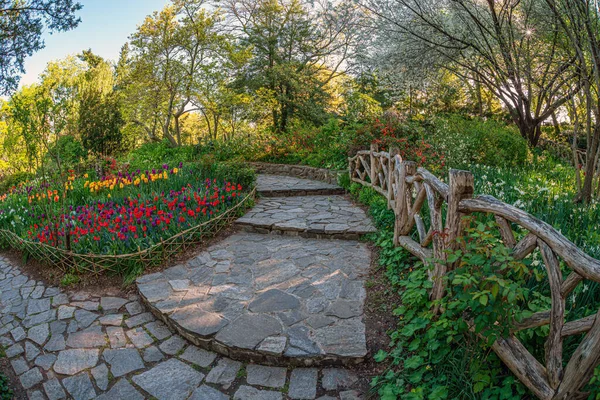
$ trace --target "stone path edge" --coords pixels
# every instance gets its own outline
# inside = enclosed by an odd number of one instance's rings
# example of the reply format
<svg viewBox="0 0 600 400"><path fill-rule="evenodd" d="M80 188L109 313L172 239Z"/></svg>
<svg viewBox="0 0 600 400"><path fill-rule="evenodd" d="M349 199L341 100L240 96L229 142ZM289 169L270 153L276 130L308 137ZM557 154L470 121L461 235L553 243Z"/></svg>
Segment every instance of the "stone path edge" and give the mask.
<svg viewBox="0 0 600 400"><path fill-rule="evenodd" d="M322 231L302 230L283 229L271 227L259 227L237 221L235 225L240 227L243 231L253 233L295 236L297 236L304 238L315 239L325 239L348 240L360 240L365 234L349 233L323 233Z"/></svg>
<svg viewBox="0 0 600 400"><path fill-rule="evenodd" d="M297 357L288 357L281 355L270 355L262 353L257 350L242 349L222 344L213 337L209 339L202 339L193 333L188 331L176 322L166 316L149 302L145 296L140 292L138 292L141 300L151 313L170 328L195 345L208 351L212 351L235 360L271 366L296 367L346 366L359 364L364 361L364 357L343 357L339 356L333 357L324 356L312 357L301 356Z"/></svg>
<svg viewBox="0 0 600 400"><path fill-rule="evenodd" d="M265 197L288 197L301 196L324 195L343 195L347 192L342 188L337 189L327 189L305 190L260 190L259 192L260 196Z"/></svg>

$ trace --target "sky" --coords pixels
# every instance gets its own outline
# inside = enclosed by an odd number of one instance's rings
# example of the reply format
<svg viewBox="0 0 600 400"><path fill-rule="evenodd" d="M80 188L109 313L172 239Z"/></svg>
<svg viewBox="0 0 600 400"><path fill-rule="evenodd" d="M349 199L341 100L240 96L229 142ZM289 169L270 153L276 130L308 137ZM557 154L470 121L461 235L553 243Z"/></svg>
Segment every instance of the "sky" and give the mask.
<svg viewBox="0 0 600 400"><path fill-rule="evenodd" d="M61 59L68 55L79 53L83 50L91 48L93 52L107 59L117 60L121 46L127 41L129 35L135 32L137 26L142 23L145 17L153 12L162 9L170 0L78 0L84 7L78 13L81 19L79 26L73 30L51 34L45 32L44 37L46 47L27 59L25 63L26 72L21 78L21 86L36 82L49 61Z"/></svg>

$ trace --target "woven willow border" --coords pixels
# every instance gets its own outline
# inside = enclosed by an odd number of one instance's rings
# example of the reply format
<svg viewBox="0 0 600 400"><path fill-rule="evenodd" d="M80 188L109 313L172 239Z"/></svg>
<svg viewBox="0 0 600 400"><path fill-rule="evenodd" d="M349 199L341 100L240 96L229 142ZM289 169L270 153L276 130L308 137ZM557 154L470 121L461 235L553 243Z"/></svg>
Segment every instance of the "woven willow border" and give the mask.
<svg viewBox="0 0 600 400"><path fill-rule="evenodd" d="M249 201L254 199L256 194L255 187L245 198L233 207L216 217L196 226L189 228L158 243L146 249L133 253L112 255L90 254L77 253L51 246L46 244L23 239L11 231L0 229L0 240L6 241L14 250L25 251L38 260L48 262L63 271L72 270L100 275L105 272L121 273L141 264L145 268L159 265L171 257L201 242L205 239L216 235L220 230L229 225L239 216L238 211L246 206Z"/></svg>

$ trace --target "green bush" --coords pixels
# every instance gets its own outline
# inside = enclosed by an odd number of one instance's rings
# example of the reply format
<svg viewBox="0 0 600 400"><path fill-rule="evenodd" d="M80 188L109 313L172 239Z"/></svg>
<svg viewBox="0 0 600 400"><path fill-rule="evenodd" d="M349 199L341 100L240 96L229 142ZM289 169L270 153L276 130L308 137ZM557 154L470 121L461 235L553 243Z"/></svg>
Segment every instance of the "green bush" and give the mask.
<svg viewBox="0 0 600 400"><path fill-rule="evenodd" d="M3 194L9 191L9 189L22 183L24 183L34 178L35 175L27 172L19 172L8 176L0 181L0 194Z"/></svg>
<svg viewBox="0 0 600 400"><path fill-rule="evenodd" d="M493 120L469 119L459 115L451 115L437 118L432 121L433 125L430 140L433 146L445 156L447 165L454 168L467 168L472 164L481 164L496 167L512 167L524 165L527 159L528 150L526 141L521 137L516 128Z"/></svg>
<svg viewBox="0 0 600 400"><path fill-rule="evenodd" d="M394 213L387 209L386 200L373 190L354 183L350 185L350 193L368 207L379 231L371 237L379 249L379 265L385 270L391 289L401 295L401 303L394 306L393 314L398 316L398 326L390 332L390 347L388 351L379 351L374 357L376 361L386 364L387 369L372 381L372 386L380 398L387 400L400 399L418 400L425 399L520 399L528 396L527 390L512 374L489 348L489 344L499 335L505 334L511 323L547 307L547 297L538 289L531 291L532 282L538 282L543 271L543 266L514 260L499 238L493 221L473 222L462 241L463 252L448 253L449 259L458 261L458 267L446 276L448 293L441 303L441 315L433 315L429 292L432 285L428 278L428 266L419 262L404 249L393 245ZM531 336L519 338L535 348L543 348L542 329L528 332ZM478 338L464 321L473 320L475 331L485 338Z"/></svg>
<svg viewBox="0 0 600 400"><path fill-rule="evenodd" d="M0 400L9 400L13 399L13 392L9 385L9 381L7 377L5 375L1 374L0 375Z"/></svg>
<svg viewBox="0 0 600 400"><path fill-rule="evenodd" d="M46 155L47 160L50 162L55 163L57 157L60 162L63 170L74 167L83 161L87 156L87 152L80 141L71 136L61 136L50 148L48 153Z"/></svg>
<svg viewBox="0 0 600 400"><path fill-rule="evenodd" d="M174 165L180 162L188 162L194 160L195 149L190 146L173 147L166 141L156 142L147 143L130 152L123 160L130 165L129 169L134 171L138 169L143 170L147 170L162 164Z"/></svg>
<svg viewBox="0 0 600 400"><path fill-rule="evenodd" d="M302 164L320 168L339 169L346 169L348 152L355 133L352 129L342 125L338 119L331 118L326 124L319 128L303 125L294 125L289 132L272 136L267 144L267 150L259 161L290 164Z"/></svg>
<svg viewBox="0 0 600 400"><path fill-rule="evenodd" d="M240 184L244 187L253 187L256 179L256 172L251 168L241 159L234 159L234 160L223 162L219 162L214 165L214 176L218 179L226 179Z"/></svg>
<svg viewBox="0 0 600 400"><path fill-rule="evenodd" d="M234 158L243 159L249 161L253 161L257 160L263 156L266 150L261 136L252 137L247 135L240 135L231 139L222 139L212 140L196 145L194 150L196 157L209 154L214 157L216 161L227 161Z"/></svg>

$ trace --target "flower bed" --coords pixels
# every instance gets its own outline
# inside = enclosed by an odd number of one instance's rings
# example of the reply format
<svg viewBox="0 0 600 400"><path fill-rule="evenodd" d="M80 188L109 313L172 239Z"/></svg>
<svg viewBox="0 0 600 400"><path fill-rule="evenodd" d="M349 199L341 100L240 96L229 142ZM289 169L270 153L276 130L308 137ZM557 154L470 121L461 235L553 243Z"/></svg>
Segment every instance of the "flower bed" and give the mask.
<svg viewBox="0 0 600 400"><path fill-rule="evenodd" d="M245 194L243 184L219 178L210 178L199 168L170 168L166 165L158 170L111 174L101 178L90 177L86 174L78 178L70 174L65 180L36 182L14 189L0 198L0 237L5 244L57 265L63 270L90 271L97 273L107 270L132 276L148 266L162 263L165 259L221 229L242 213L253 197L254 191Z"/></svg>

